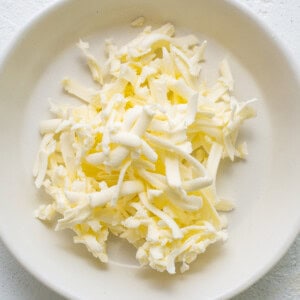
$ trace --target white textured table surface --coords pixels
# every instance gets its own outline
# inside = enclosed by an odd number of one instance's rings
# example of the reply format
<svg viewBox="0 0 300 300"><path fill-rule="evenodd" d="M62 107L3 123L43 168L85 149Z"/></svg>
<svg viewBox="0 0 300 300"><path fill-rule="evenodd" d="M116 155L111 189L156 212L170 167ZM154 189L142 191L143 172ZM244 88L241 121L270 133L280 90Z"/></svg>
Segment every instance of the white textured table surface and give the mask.
<svg viewBox="0 0 300 300"><path fill-rule="evenodd" d="M300 299L300 235L297 239L287 253L281 260L268 274L246 291L234 298L235 300L262 299L271 300ZM238 0L246 5L271 27L274 32L284 43L294 57L296 63L300 66L300 0ZM14 299L18 300L23 299L33 300L64 299L40 283L29 274L12 256L0 240L0 299L7 300ZM56 0L0 0L0 56L16 32L34 15L55 1Z"/></svg>

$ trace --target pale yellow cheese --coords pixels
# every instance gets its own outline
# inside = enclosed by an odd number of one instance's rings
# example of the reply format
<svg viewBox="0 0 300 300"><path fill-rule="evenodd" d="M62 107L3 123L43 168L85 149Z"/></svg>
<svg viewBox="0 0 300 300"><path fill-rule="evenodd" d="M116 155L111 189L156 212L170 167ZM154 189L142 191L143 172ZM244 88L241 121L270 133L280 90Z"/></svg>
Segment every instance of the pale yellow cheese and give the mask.
<svg viewBox="0 0 300 300"><path fill-rule="evenodd" d="M53 220L56 214L60 217L55 230L72 229L75 233L74 242L84 244L92 255L107 263L106 241L110 233L126 239L137 248L136 257L142 265L147 265L159 271L176 272L176 262L181 263L180 272L187 271L191 262L211 244L227 238L224 218L216 210L227 211L233 208L232 202L218 197L216 182L218 167L221 160L228 157L232 160L236 157L244 158L248 151L245 143L237 144L239 128L244 120L255 115L255 111L250 105L254 100L240 103L232 95L234 85L233 76L227 61L223 60L220 65L220 77L212 87L199 79L199 74L204 65L206 41L201 43L193 34L176 38L174 25L167 24L155 30L148 26L133 40L119 48L110 40L106 41L107 62L102 66L89 51L89 44L81 41L78 45L86 59L92 77L99 85L98 89L86 87L71 79L64 79L62 83L66 93L81 100L80 105L70 106L51 103L51 111L54 115L54 119L41 121L40 131L43 136L34 169L35 183L38 188L42 186L54 201L48 205L43 205L34 213L42 220ZM139 17L131 26L141 26L145 19Z"/></svg>

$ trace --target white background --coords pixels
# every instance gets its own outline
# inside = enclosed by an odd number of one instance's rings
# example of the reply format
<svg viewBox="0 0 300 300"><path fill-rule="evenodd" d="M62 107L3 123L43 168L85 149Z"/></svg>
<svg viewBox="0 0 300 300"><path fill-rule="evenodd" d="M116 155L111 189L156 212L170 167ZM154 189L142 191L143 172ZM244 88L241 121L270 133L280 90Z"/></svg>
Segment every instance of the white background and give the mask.
<svg viewBox="0 0 300 300"><path fill-rule="evenodd" d="M268 274L246 291L233 299L235 300L258 300L262 299L271 300L300 299L300 235L297 239L287 253L281 260ZM274 33L285 45L290 50L290 54L294 57L295 62L300 67L299 61L300 53L300 0L236 0L244 4L257 15L272 29ZM6 300L17 299L34 300L63 299L33 278L12 256L0 240L0 299ZM29 19L55 1L56 0L0 0L0 56L18 30L24 26Z"/></svg>

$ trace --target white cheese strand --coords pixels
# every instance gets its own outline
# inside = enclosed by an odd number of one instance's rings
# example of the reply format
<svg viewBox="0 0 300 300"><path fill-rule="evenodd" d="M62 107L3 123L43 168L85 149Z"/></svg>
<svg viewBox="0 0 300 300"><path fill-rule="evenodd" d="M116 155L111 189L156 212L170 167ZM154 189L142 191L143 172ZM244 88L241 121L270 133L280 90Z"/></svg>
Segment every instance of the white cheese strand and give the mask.
<svg viewBox="0 0 300 300"><path fill-rule="evenodd" d="M61 124L62 120L57 118L58 119L53 119L41 121L40 126L40 133L43 135L49 133L54 133L59 125Z"/></svg>
<svg viewBox="0 0 300 300"><path fill-rule="evenodd" d="M233 88L234 82L232 74L227 60L225 58L221 63L220 68L220 72L221 74L224 78L227 85L228 85L229 91L233 91Z"/></svg>
<svg viewBox="0 0 300 300"><path fill-rule="evenodd" d="M39 188L41 187L44 179L46 175L48 164L48 154L45 150L41 150L38 155L39 164L39 168L37 174L35 182L36 187Z"/></svg>
<svg viewBox="0 0 300 300"><path fill-rule="evenodd" d="M216 176L220 161L222 157L223 151L223 147L219 144L214 142L211 147L211 149L207 160L206 167L207 170L211 177L212 177L214 181L216 180Z"/></svg>
<svg viewBox="0 0 300 300"><path fill-rule="evenodd" d="M88 203L84 202L85 203L80 204L74 208L72 208L65 210L64 214L64 218L59 220L55 229L56 231L61 230L72 227L83 222L89 217L91 213Z"/></svg>
<svg viewBox="0 0 300 300"><path fill-rule="evenodd" d="M91 155L86 156L86 161L91 164L96 166L102 164L105 160L106 157L103 152L96 152L98 153L89 154Z"/></svg>
<svg viewBox="0 0 300 300"><path fill-rule="evenodd" d="M168 215L163 212L159 210L148 202L147 195L146 193L141 193L140 192L139 197L144 206L152 213L157 216L165 222L171 230L173 235L174 239L178 239L182 238L183 235L180 229L174 220L168 216Z"/></svg>
<svg viewBox="0 0 300 300"><path fill-rule="evenodd" d="M195 211L199 210L202 206L203 204L202 197L193 195L188 195L186 191L182 188L176 188L178 189L172 188L166 188L166 190L165 191L171 203L172 202L173 203L178 207L185 211Z"/></svg>
<svg viewBox="0 0 300 300"><path fill-rule="evenodd" d="M131 161L127 161L129 162L126 162L122 168L121 168L118 180L116 187L116 190L111 200L111 206L115 206L117 204L117 200L119 199L120 192L123 182L125 175L127 170L131 164Z"/></svg>
<svg viewBox="0 0 300 300"><path fill-rule="evenodd" d="M182 184L179 168L179 162L178 158L173 155L170 155L165 158L166 173L166 177L168 185L173 188L180 188Z"/></svg>
<svg viewBox="0 0 300 300"><path fill-rule="evenodd" d="M65 78L62 82L62 84L66 92L70 94L87 103L90 103L95 96L96 96L98 92L95 90L90 88L86 88L77 82L68 78Z"/></svg>
<svg viewBox="0 0 300 300"><path fill-rule="evenodd" d="M208 184L207 185L211 184L212 181L207 174L207 172L204 167L203 165L190 155L183 151L178 147L172 144L154 136L146 133L145 135L147 139L148 139L153 143L165 150L168 151L175 153L181 156L194 166L197 171L204 177L203 179L207 180Z"/></svg>
<svg viewBox="0 0 300 300"><path fill-rule="evenodd" d="M154 114L150 107L145 106L142 111L141 115L133 126L130 132L131 134L136 135L140 137L144 134L148 127L152 119ZM122 162L128 155L130 151L128 148L121 146L110 152L110 158L109 165L115 168L119 167Z"/></svg>
<svg viewBox="0 0 300 300"><path fill-rule="evenodd" d="M143 140L142 141L142 149L141 147L142 152L150 162L156 162L158 158L158 156L157 154L149 144Z"/></svg>
<svg viewBox="0 0 300 300"><path fill-rule="evenodd" d="M63 132L60 137L61 151L66 167L71 178L74 178L76 173L75 152L74 154L73 144L72 146L74 139L73 134L71 133Z"/></svg>
<svg viewBox="0 0 300 300"><path fill-rule="evenodd" d="M80 40L78 44L77 45L82 51L87 60L87 63L92 75L92 76L94 80L102 85L103 83L103 75L100 66L97 61L95 57L89 53L88 48L89 50L89 44Z"/></svg>
<svg viewBox="0 0 300 300"><path fill-rule="evenodd" d="M175 260L179 255L185 251L190 247L200 238L202 234L197 234L192 236L179 248L174 250L173 250L171 254L169 254L168 258L167 267L167 271L171 274L175 274Z"/></svg>
<svg viewBox="0 0 300 300"><path fill-rule="evenodd" d="M195 93L195 91L186 84L183 79L174 79L170 77L166 77L166 80L168 88L175 93L179 95L183 98L186 99L190 99Z"/></svg>
<svg viewBox="0 0 300 300"><path fill-rule="evenodd" d="M161 190L166 190L167 188L167 183L165 177L165 176L158 174L149 172L143 169L139 169L141 170L138 170L138 174L147 182L154 187Z"/></svg>
<svg viewBox="0 0 300 300"><path fill-rule="evenodd" d="M39 151L34 164L33 171L33 176L36 177L39 171L39 161L40 163L39 152L42 150L44 150L53 138L53 134L49 133L50 134L45 134L43 138L42 139L39 149Z"/></svg>
<svg viewBox="0 0 300 300"><path fill-rule="evenodd" d="M39 188L41 187L44 181L47 172L49 156L53 153L54 153L56 148L56 143L54 139L53 141L53 134L46 134L43 139L41 143L40 149L38 153L38 155L36 159L33 171L33 176L36 177L35 182L36 187Z"/></svg>
<svg viewBox="0 0 300 300"><path fill-rule="evenodd" d="M96 192L89 194L89 198L90 204L92 207L96 207L103 206L110 201L111 201L114 195L117 191L117 187L116 185L109 188L99 192ZM133 180L135 181L124 181L121 186L119 193L120 197L126 196L128 195L141 193L144 189L144 188L143 184L139 181L137 180Z"/></svg>
<svg viewBox="0 0 300 300"><path fill-rule="evenodd" d="M209 173L212 177L214 182L213 183L214 187L215 185L216 177L218 168L222 157L224 147L223 146L219 144L214 142L211 147L211 149L207 160L206 167Z"/></svg>
<svg viewBox="0 0 300 300"><path fill-rule="evenodd" d="M130 133L121 132L112 136L111 139L112 142L115 143L128 147L136 148L141 146L143 142L141 139L141 138L134 134Z"/></svg>

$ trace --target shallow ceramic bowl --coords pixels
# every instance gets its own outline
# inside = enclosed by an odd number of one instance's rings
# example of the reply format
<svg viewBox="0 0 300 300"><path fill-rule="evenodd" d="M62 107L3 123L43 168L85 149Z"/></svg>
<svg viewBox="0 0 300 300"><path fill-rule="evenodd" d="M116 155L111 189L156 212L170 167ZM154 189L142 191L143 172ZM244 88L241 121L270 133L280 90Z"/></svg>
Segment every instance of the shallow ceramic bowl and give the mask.
<svg viewBox="0 0 300 300"><path fill-rule="evenodd" d="M89 0L85 1L62 1L45 11L22 30L2 60L0 71L1 128L0 209L0 227L2 239L19 261L42 282L67 297L85 299L203 299L228 298L248 287L270 269L284 253L295 237L299 229L300 162L299 158L300 148L299 132L300 128L300 109L299 78L286 52L265 27L242 7L230 1L210 0L161 1L135 0L120 1L114 0ZM34 188L31 172L39 141L38 127L39 121L49 116L47 99L51 97L60 101L71 101L61 92L60 81L66 74L92 85L86 66L74 44L81 38L90 42L92 49L100 59L104 38L113 37L118 45L129 40L141 30L128 26L134 18L142 15L146 17L146 24L156 26L169 21L174 23L179 33L193 33L209 42L205 75L209 81L217 77L216 67L225 56L229 60L236 83L235 95L242 101L256 96L259 100L256 106L259 115L244 126L241 138L247 140L250 154L246 162L238 161L233 164L223 163L218 181L220 194L235 199L237 208L229 215L229 240L223 245L214 245L193 264L189 272L173 276L137 266L132 248L117 240L111 240L109 244L110 262L106 267L89 255L83 246L72 244L72 232L56 232L34 218L32 213L38 204L47 201L47 197Z"/></svg>

